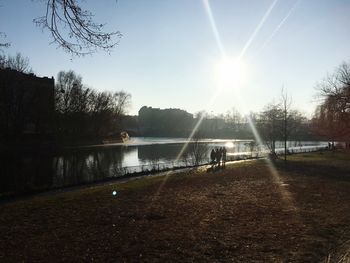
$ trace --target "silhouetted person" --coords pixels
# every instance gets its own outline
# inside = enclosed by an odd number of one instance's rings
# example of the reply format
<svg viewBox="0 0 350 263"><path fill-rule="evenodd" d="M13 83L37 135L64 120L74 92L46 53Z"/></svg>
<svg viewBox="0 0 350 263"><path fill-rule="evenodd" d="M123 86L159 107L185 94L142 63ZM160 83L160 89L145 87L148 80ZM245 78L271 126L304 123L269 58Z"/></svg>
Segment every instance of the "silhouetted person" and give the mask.
<svg viewBox="0 0 350 263"><path fill-rule="evenodd" d="M219 168L221 164L222 153L221 149L221 147L220 149L216 149L216 158L218 165Z"/></svg>
<svg viewBox="0 0 350 263"><path fill-rule="evenodd" d="M216 154L214 149L213 148L210 154L210 156L212 167L216 166L215 165L215 158L216 160L215 155Z"/></svg>
<svg viewBox="0 0 350 263"><path fill-rule="evenodd" d="M225 147L223 147L222 150L222 155L223 167L225 167L226 159L226 157L227 151Z"/></svg>

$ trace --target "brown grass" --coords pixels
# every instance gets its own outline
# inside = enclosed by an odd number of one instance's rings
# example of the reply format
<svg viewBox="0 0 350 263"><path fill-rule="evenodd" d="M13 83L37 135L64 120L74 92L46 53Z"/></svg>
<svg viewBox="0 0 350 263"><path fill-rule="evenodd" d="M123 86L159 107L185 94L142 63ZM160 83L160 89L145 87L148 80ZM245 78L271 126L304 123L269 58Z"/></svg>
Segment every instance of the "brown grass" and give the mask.
<svg viewBox="0 0 350 263"><path fill-rule="evenodd" d="M228 261L243 262L316 262L325 260L331 254L331 261L344 254L349 248L343 245L350 239L350 156L343 153L337 153L338 157L328 153L292 156L286 167L277 162L279 180L272 176L268 166L263 160L230 165L224 170L215 172L195 171L176 174L168 177L155 177L131 181L127 183L93 187L61 194L37 197L31 199L0 205L0 262L64 261L135 262L224 262ZM119 191L116 197L111 194L113 190Z"/></svg>

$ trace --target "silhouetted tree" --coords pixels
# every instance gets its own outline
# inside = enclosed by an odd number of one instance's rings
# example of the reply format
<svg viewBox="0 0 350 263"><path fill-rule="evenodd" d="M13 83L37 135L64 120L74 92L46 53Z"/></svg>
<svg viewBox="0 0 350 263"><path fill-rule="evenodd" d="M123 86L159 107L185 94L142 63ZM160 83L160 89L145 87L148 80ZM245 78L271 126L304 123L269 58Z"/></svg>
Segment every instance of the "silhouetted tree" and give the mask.
<svg viewBox="0 0 350 263"><path fill-rule="evenodd" d="M288 152L287 148L287 144L290 140L299 136L304 133L307 126L303 125L306 121L306 118L297 110L292 108L292 101L290 96L286 92L282 90L281 96L280 103L272 103L268 104L262 112L258 116L256 121L258 130L267 147L268 147L273 158L277 157L276 152L276 141L284 141L284 159L286 162L286 156Z"/></svg>
<svg viewBox="0 0 350 263"><path fill-rule="evenodd" d="M122 121L122 116L124 116L129 108L131 103L131 94L128 93L122 90L123 91L115 92L112 97L113 103L113 111L115 118L117 118L119 125L119 129L121 129Z"/></svg>
<svg viewBox="0 0 350 263"><path fill-rule="evenodd" d="M8 55L7 57L4 55L0 55L0 68L9 68L24 73L32 73L33 71L30 67L29 59L28 57L24 57L21 53L17 52L15 56Z"/></svg>
<svg viewBox="0 0 350 263"><path fill-rule="evenodd" d="M275 151L276 147L276 141L282 139L282 132L283 112L281 109L281 104L271 103L270 102L260 114L257 122L260 135L269 149L273 159L277 156Z"/></svg>
<svg viewBox="0 0 350 263"><path fill-rule="evenodd" d="M244 145L248 147L252 157L253 157L253 153L258 147L258 145L255 140L253 140L247 143L244 143L246 144ZM256 156L260 155L259 154L258 152Z"/></svg>
<svg viewBox="0 0 350 263"><path fill-rule="evenodd" d="M208 145L205 143L201 143L200 140L202 137L200 133L197 132L193 135L192 140L189 144L189 150L188 152L191 158L192 164L196 166L200 164L207 159L208 151Z"/></svg>
<svg viewBox="0 0 350 263"><path fill-rule="evenodd" d="M77 75L74 71L71 70L66 72L64 71L59 72L57 78L55 88L55 105L57 120L57 129L62 136L72 138L86 135L87 129L87 115L89 108L89 98L91 90L83 86L81 76Z"/></svg>
<svg viewBox="0 0 350 263"><path fill-rule="evenodd" d="M0 53L0 69L2 69L6 68L6 64L7 60L5 55L1 55Z"/></svg>
<svg viewBox="0 0 350 263"><path fill-rule="evenodd" d="M238 109L232 108L231 110L226 113L225 120L228 125L234 130L238 131L241 127L240 126L242 123L242 115L236 110Z"/></svg>
<svg viewBox="0 0 350 263"><path fill-rule="evenodd" d="M343 63L337 68L333 74L329 75L317 85L320 94L323 98L323 102L321 104L316 110L313 122L316 132L330 140L345 140L350 141L350 63Z"/></svg>
<svg viewBox="0 0 350 263"><path fill-rule="evenodd" d="M162 109L143 106L139 111L139 124L141 132L145 135L150 136L179 136L181 137L188 136L192 130L193 122L193 115L183 110L179 109Z"/></svg>
<svg viewBox="0 0 350 263"><path fill-rule="evenodd" d="M92 91L90 95L90 106L91 126L93 133L97 136L101 136L102 134L106 134L106 131L110 125L110 122L112 118L112 111L110 110L112 106L111 103L111 94L106 92L100 92Z"/></svg>
<svg viewBox="0 0 350 263"><path fill-rule="evenodd" d="M46 3L45 14L32 20L34 23L41 28L49 31L53 40L59 47L71 54L80 56L82 55L91 54L99 50L103 50L109 52L118 44L118 40L122 35L119 31L105 32L103 30L104 24L98 23L93 19L94 16L92 12L83 9L82 4L83 0L45 0L40 2ZM0 42L0 49L9 46L9 42ZM6 37L5 32L0 32L0 37Z"/></svg>
<svg viewBox="0 0 350 263"><path fill-rule="evenodd" d="M125 91L121 91L113 93L107 92L97 92L93 91L90 96L90 110L91 110L89 115L91 118L94 129L95 135L115 135L120 133L122 129L122 118L126 113L130 105L131 101L131 95Z"/></svg>
<svg viewBox="0 0 350 263"><path fill-rule="evenodd" d="M302 126L302 123L306 121L306 118L297 110L292 108L292 99L288 94L287 92L282 89L281 96L281 106L283 114L283 129L282 131L283 135L282 135L284 143L284 160L286 163L287 149L287 142L290 140L291 136L295 136L298 133Z"/></svg>
<svg viewBox="0 0 350 263"><path fill-rule="evenodd" d="M283 114L283 130L284 150L284 160L286 163L287 153L287 143L290 132L288 125L289 125L290 111L291 104L292 102L290 97L289 97L287 92L282 89L281 96L281 103Z"/></svg>
<svg viewBox="0 0 350 263"><path fill-rule="evenodd" d="M93 19L93 14L89 11L83 9L77 0L46 0L46 14L33 20L37 25L50 32L54 42L66 51L74 55L84 55L94 53L98 48L108 52L118 44L118 41L114 40L116 38L120 38L121 34L119 31L107 32L102 31L104 24L97 23Z"/></svg>
<svg viewBox="0 0 350 263"><path fill-rule="evenodd" d="M97 139L101 139L115 136L119 136L121 129L121 117L127 112L131 99L131 95L123 91L119 91L114 93L108 92L98 92L83 85L81 76L77 75L74 71L62 71L58 73L55 89L55 99L57 123L57 131L63 138L74 139L74 138L87 139L92 138Z"/></svg>
<svg viewBox="0 0 350 263"><path fill-rule="evenodd" d="M8 42L0 42L0 51L4 50L2 49L5 48L6 48L10 46L10 43ZM6 34L4 32L0 32L0 39L2 38L6 38Z"/></svg>

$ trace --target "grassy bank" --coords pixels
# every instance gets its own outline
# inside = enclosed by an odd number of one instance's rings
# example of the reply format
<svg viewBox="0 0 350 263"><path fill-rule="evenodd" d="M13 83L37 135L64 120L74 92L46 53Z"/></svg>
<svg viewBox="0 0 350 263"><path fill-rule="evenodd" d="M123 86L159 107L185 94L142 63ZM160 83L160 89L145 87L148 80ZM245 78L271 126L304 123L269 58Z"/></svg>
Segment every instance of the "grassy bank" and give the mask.
<svg viewBox="0 0 350 263"><path fill-rule="evenodd" d="M287 165L277 162L273 168L263 160L237 163L228 166L223 170L212 172L202 170L180 173L174 175L145 178L123 183L92 187L70 192L46 196L39 196L26 200L0 205L0 262L43 261L101 261L126 262L150 261L155 262L176 261L180 262L197 261L205 262L228 261L283 261L316 262L328 257L333 261L346 253L350 232L350 155L344 152L326 153L301 154L289 157ZM114 197L113 191L118 192Z"/></svg>

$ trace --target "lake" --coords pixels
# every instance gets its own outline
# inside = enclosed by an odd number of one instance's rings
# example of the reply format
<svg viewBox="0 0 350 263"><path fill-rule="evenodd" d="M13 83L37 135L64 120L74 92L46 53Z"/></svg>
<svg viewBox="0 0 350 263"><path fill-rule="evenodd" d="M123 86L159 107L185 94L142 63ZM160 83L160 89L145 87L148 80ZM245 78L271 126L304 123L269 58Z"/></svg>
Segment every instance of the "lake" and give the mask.
<svg viewBox="0 0 350 263"><path fill-rule="evenodd" d="M21 153L2 154L0 162L2 169L0 180L0 196L33 192L106 180L112 178L124 176L128 174L178 167L188 166L193 164L192 152L193 144L189 144L187 148L183 150L186 140L185 138L137 138L132 138L125 144L120 143L104 145L97 145L67 148L59 153L51 154L39 152L35 153ZM202 139L197 144L205 147L206 154L202 162L208 162L211 149L219 147L226 147L229 158L237 159L264 154L264 147L251 149L251 141L243 140ZM327 142L300 142L292 141L288 143L289 150L294 152L315 150L327 146ZM282 148L284 144L278 143L276 148ZM181 150L183 154L179 157Z"/></svg>

